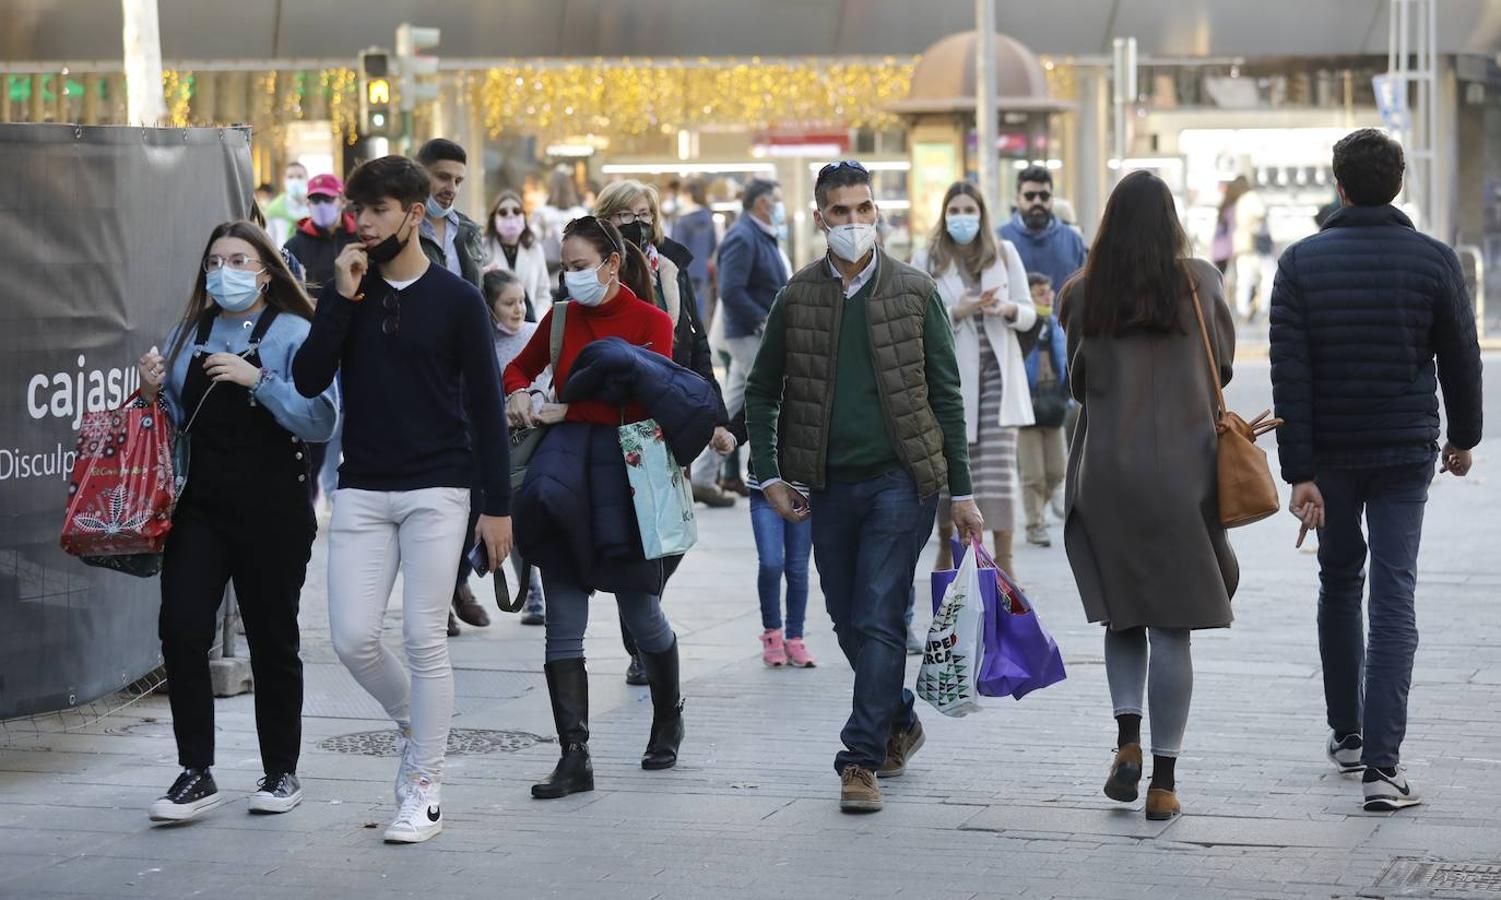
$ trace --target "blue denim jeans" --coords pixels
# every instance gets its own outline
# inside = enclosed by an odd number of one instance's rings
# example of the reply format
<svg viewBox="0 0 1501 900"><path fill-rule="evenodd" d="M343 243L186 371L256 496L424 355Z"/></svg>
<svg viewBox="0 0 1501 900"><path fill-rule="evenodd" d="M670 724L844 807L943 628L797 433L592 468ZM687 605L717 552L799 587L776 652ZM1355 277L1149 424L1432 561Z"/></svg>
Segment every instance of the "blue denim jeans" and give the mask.
<svg viewBox="0 0 1501 900"><path fill-rule="evenodd" d="M1329 726L1337 733L1360 732L1364 737L1363 763L1369 766L1396 767L1406 728L1408 695L1418 638L1414 600L1417 560L1428 487L1434 472L1432 461L1420 464L1366 469L1322 469L1315 479L1326 505L1326 522L1319 534L1320 589L1318 623ZM1363 631L1362 607L1367 553L1370 557L1369 643ZM1361 531L1362 512L1366 523L1366 534Z"/></svg>
<svg viewBox="0 0 1501 900"><path fill-rule="evenodd" d="M758 587L763 629L784 628L781 606L781 588L784 577L787 585L786 598L785 638L803 638L806 608L809 591L809 564L812 546L811 522L790 523L780 517L758 489L750 492L750 511L759 564Z"/></svg>
<svg viewBox="0 0 1501 900"><path fill-rule="evenodd" d="M851 764L874 770L885 761L887 740L893 732L909 728L915 719L913 694L904 688L906 659L906 614L919 555L932 532L937 508L937 496L921 499L911 475L900 469L870 480L853 483L832 482L811 496L813 549L827 608L842 651L855 672L852 712L840 736L846 748L835 757L836 772Z"/></svg>

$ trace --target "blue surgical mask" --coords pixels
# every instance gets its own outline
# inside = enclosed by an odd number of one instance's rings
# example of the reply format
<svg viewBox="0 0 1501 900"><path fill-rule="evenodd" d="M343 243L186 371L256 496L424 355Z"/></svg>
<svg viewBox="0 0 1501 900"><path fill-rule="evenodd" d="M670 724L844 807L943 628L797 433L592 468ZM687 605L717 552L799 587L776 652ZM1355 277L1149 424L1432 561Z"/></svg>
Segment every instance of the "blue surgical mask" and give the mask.
<svg viewBox="0 0 1501 900"><path fill-rule="evenodd" d="M786 221L786 210L784 202L778 201L774 203L771 213L771 224L779 227L784 225Z"/></svg>
<svg viewBox="0 0 1501 900"><path fill-rule="evenodd" d="M946 226L949 236L956 242L963 245L971 243L979 233L980 225L980 216L976 214L958 214L946 216Z"/></svg>
<svg viewBox="0 0 1501 900"><path fill-rule="evenodd" d="M447 218L454 208L453 206L445 207L441 206L434 197L429 196L427 203L425 204L426 214L431 217L436 218Z"/></svg>
<svg viewBox="0 0 1501 900"><path fill-rule="evenodd" d="M602 304L609 284L600 282L597 274L603 263L589 270L564 271L564 280L570 299L584 306L593 307Z"/></svg>
<svg viewBox="0 0 1501 900"><path fill-rule="evenodd" d="M206 275L206 290L215 302L225 311L235 313L244 311L253 306L262 291L262 287L258 282L258 274L227 267L223 267Z"/></svg>

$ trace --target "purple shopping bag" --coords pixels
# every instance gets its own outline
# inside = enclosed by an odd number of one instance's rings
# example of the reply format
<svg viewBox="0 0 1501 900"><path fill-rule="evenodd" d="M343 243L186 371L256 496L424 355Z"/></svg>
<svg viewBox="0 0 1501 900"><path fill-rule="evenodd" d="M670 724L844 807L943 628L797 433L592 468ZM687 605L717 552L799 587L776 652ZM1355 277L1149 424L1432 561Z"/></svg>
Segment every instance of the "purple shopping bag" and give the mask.
<svg viewBox="0 0 1501 900"><path fill-rule="evenodd" d="M983 586L994 580L997 589L993 592L981 587L986 600L984 629L985 653L978 686L981 694L987 696L1010 696L1019 701L1026 694L1066 679L1065 667L1056 643L1043 627L1033 607L1019 586L1003 571L998 569L983 548L979 546L980 559L986 564L981 570Z"/></svg>

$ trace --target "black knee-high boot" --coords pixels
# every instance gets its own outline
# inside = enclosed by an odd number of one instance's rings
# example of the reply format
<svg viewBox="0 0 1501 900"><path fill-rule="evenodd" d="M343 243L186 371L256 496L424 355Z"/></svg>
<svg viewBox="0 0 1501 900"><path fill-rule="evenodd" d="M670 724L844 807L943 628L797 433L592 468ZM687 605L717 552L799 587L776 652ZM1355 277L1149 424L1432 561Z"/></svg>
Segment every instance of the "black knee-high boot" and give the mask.
<svg viewBox="0 0 1501 900"><path fill-rule="evenodd" d="M667 650L657 653L641 652L641 660L648 676L653 707L653 719L648 746L642 758L642 768L650 770L668 769L676 765L679 748L685 733L682 714L683 700L681 695L678 645L676 639Z"/></svg>
<svg viewBox="0 0 1501 900"><path fill-rule="evenodd" d="M588 684L584 658L550 661L544 667L561 754L558 764L546 779L532 786L532 797L540 799L557 798L594 789L593 769L588 746Z"/></svg>

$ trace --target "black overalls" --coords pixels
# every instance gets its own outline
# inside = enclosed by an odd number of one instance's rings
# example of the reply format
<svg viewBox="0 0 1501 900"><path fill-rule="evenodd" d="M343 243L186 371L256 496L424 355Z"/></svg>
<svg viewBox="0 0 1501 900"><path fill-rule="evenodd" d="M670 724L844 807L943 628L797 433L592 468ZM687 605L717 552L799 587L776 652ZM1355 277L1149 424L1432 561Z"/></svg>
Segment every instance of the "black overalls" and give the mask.
<svg viewBox="0 0 1501 900"><path fill-rule="evenodd" d="M183 427L189 429L191 456L187 484L173 518L161 576L162 603L159 624L180 765L193 768L210 767L214 761L214 712L208 656L218 632L218 613L227 579L233 582L248 641L254 682L257 729L265 774L295 773L299 755L303 690L297 611L316 526L306 486L311 476L308 446L278 423L267 409L256 403L247 388L228 382L213 383L202 368L216 310L201 318L182 393ZM258 348L279 310L269 306L261 312L243 356L252 366L261 366Z"/></svg>

